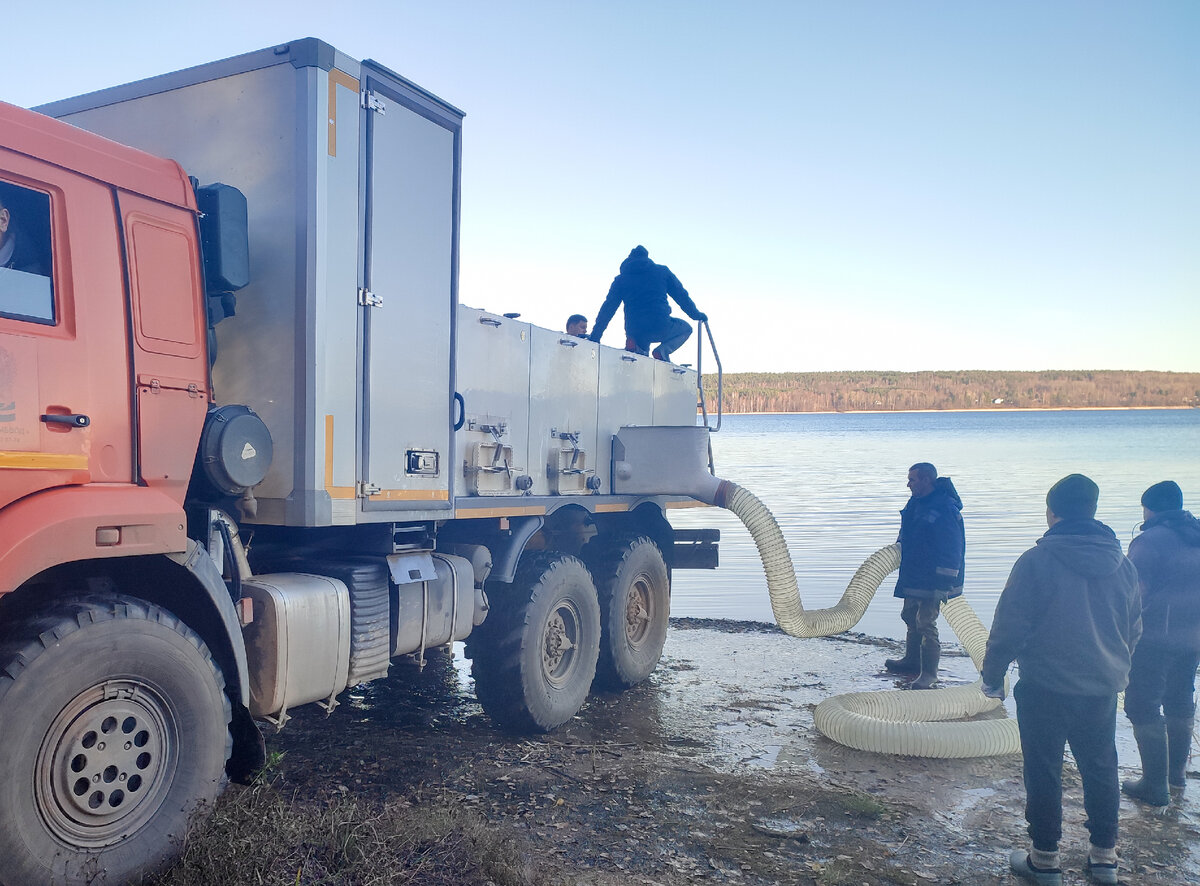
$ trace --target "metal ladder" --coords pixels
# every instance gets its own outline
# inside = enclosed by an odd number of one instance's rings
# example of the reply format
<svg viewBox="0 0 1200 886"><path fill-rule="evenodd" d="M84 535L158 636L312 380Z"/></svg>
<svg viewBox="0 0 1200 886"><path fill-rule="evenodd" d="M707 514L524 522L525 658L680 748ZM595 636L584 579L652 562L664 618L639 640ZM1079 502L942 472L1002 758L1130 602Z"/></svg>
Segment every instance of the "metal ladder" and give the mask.
<svg viewBox="0 0 1200 886"><path fill-rule="evenodd" d="M705 321L699 321L699 325L707 337L717 368L717 395L715 425L710 424L703 383L702 359L704 347L704 336L697 334L697 357L696 361L698 396L698 402L703 418L703 425L712 433L718 432L721 426L723 411L722 403L723 397L723 377L722 366L709 323Z"/></svg>

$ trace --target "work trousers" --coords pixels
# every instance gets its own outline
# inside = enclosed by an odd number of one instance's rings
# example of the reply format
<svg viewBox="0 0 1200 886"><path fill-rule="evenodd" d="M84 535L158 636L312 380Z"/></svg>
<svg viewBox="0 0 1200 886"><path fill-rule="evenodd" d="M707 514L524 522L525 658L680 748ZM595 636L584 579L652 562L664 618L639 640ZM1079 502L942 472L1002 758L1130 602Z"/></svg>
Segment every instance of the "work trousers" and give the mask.
<svg viewBox="0 0 1200 886"><path fill-rule="evenodd" d="M934 599L906 598L902 606L901 617L910 632L920 633L923 642L927 641L934 646L939 645L939 635L937 621L940 610L940 600Z"/></svg>
<svg viewBox="0 0 1200 886"><path fill-rule="evenodd" d="M1092 844L1100 848L1115 848L1118 834L1118 815L1120 800L1117 753L1115 743L1116 693L1100 696L1079 696L1050 692L1020 679L1014 689L1022 750L1028 831L1035 849L1048 852L1057 851L1062 834L1062 771L1065 747L1069 744L1082 780L1086 821Z"/></svg>
<svg viewBox="0 0 1200 886"><path fill-rule="evenodd" d="M1161 722L1163 717L1190 719L1195 715L1194 687L1197 669L1200 664L1200 650L1173 650L1161 645L1142 642L1135 648L1124 705L1126 715L1133 725L1140 726Z"/></svg>
<svg viewBox="0 0 1200 886"><path fill-rule="evenodd" d="M627 336L636 343L638 351L643 354L649 354L651 346L656 342L660 343L657 349L665 360L673 352L685 343L692 333L691 324L677 317L669 316L655 330L639 330L637 336L627 330Z"/></svg>

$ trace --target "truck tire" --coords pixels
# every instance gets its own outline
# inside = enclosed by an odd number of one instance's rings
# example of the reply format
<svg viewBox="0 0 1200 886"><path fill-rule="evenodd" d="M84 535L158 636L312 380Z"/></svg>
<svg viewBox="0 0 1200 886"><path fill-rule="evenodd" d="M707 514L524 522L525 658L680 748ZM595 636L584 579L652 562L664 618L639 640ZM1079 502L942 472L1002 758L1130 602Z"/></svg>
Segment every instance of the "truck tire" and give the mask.
<svg viewBox="0 0 1200 886"><path fill-rule="evenodd" d="M582 707L594 678L601 636L599 603L590 572L578 558L555 552L536 552L523 555L512 584L488 591L493 603L488 619L472 635L469 650L478 699L491 718L503 728L521 732L547 732L570 720Z"/></svg>
<svg viewBox="0 0 1200 886"><path fill-rule="evenodd" d="M6 886L40 883L71 884L120 884L153 874L179 852L193 817L212 805L225 783L224 767L231 751L230 708L221 673L201 639L166 610L129 596L105 595L60 602L42 616L6 628L0 646L0 882Z"/></svg>
<svg viewBox="0 0 1200 886"><path fill-rule="evenodd" d="M631 687L646 679L655 669L660 659L668 628L670 593L669 574L661 551L654 541L645 536L608 538L593 540L584 550L583 555L595 578L602 617L602 634L596 681L597 688L620 691Z"/></svg>

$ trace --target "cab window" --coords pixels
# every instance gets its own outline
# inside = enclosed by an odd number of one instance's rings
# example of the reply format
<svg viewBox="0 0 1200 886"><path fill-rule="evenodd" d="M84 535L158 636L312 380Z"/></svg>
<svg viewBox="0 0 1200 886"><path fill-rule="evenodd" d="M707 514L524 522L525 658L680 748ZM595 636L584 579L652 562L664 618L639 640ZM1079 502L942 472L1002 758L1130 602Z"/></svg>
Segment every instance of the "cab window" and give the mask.
<svg viewBox="0 0 1200 886"><path fill-rule="evenodd" d="M48 194L0 181L0 316L46 324L54 324L56 320L51 270L50 201Z"/></svg>

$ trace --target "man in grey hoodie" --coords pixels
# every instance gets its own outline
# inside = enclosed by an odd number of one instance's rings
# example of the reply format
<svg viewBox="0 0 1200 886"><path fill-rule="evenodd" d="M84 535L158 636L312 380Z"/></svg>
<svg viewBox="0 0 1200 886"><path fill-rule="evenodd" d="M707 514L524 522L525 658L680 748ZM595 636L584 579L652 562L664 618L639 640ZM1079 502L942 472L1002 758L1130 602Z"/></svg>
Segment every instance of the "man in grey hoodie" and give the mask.
<svg viewBox="0 0 1200 886"><path fill-rule="evenodd" d="M1016 660L1020 677L1014 691L1022 747L1027 819L1032 849L1012 852L1009 865L1019 876L1043 886L1060 886L1062 879L1058 845L1062 832L1062 771L1064 748L1069 742L1082 780L1090 843L1086 868L1093 883L1116 884L1119 793L1115 730L1117 695L1128 683L1132 653L1142 631L1137 569L1123 554L1113 530L1095 519L1099 488L1089 477L1074 473L1056 482L1047 495L1047 532L1017 560L996 607L982 671L983 693L1001 697L1007 667Z"/></svg>

